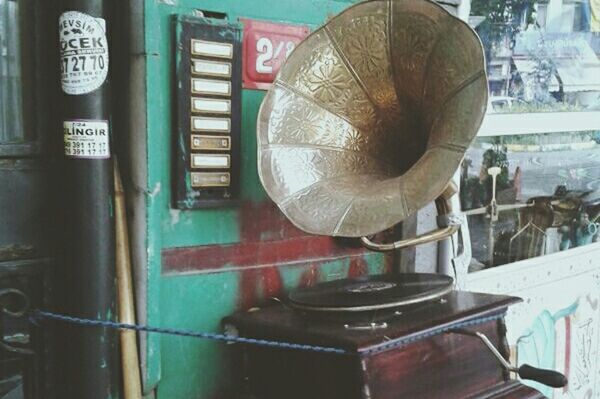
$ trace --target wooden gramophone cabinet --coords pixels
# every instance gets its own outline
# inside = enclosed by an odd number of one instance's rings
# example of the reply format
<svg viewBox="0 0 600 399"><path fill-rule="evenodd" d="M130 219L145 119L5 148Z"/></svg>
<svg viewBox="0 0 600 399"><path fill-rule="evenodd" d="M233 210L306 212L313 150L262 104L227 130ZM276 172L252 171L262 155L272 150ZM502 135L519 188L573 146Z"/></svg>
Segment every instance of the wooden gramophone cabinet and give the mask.
<svg viewBox="0 0 600 399"><path fill-rule="evenodd" d="M237 378L242 390L241 397L251 399L444 399L542 399L543 395L513 379L478 338L455 332L459 329L477 331L485 334L507 360L509 353L505 333L504 315L509 305L519 302L519 298L454 291L442 299L404 310L384 321L378 320L372 324L359 321L345 323L331 318L317 319L282 305L268 307L251 312L239 313L225 319L226 328L247 337L341 348L350 353L345 355L299 350L290 350L237 344L236 354L240 372Z"/></svg>

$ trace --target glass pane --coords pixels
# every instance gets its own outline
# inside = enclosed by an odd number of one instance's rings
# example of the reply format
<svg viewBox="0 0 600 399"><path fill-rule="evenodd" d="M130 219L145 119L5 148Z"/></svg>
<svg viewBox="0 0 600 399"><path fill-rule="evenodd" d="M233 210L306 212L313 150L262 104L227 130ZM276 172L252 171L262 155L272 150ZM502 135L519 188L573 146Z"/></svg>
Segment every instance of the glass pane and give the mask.
<svg viewBox="0 0 600 399"><path fill-rule="evenodd" d="M22 94L21 90L22 82L19 22L19 3L12 0L0 0L0 144L24 142Z"/></svg>
<svg viewBox="0 0 600 399"><path fill-rule="evenodd" d="M467 215L471 238L473 259L470 270L474 271L588 244L599 240L598 231L600 224L600 130L583 132L484 137L479 137L467 152L461 171L461 204Z"/></svg>
<svg viewBox="0 0 600 399"><path fill-rule="evenodd" d="M472 0L470 23L480 35L487 55L490 96L488 113L600 110L600 2L593 0Z"/></svg>

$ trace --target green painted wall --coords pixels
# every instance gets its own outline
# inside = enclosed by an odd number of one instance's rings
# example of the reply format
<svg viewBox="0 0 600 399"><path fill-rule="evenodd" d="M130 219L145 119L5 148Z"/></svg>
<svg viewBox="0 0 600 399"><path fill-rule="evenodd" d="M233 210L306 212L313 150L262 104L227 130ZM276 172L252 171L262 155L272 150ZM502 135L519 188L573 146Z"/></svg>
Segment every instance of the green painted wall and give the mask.
<svg viewBox="0 0 600 399"><path fill-rule="evenodd" d="M147 167L148 173L147 228L148 276L147 322L152 325L208 331L219 331L221 318L237 310L240 287L240 271L233 271L179 275L163 275L161 267L161 250L168 248L237 243L240 239L239 210L235 208L187 211L170 209L172 121L172 100L176 97L172 85L174 69L172 16L178 14L193 15L195 9L207 10L226 13L230 22L242 17L310 25L314 28L349 5L352 1L324 0L146 0L145 5L145 24L147 128ZM186 338L151 335L144 350L148 357L146 379L146 388L157 387L158 399L227 398L231 392L231 372L237 365L228 364L231 346ZM266 199L256 173L256 144L255 137L256 115L265 92L244 90L242 101L242 196L244 200L258 202ZM324 264L321 269L320 279L324 280L347 274L349 259L343 259ZM285 286L289 287L297 285L304 269L296 264L280 268L280 274ZM369 255L366 260L370 272L384 272L384 266L380 255Z"/></svg>
<svg viewBox="0 0 600 399"><path fill-rule="evenodd" d="M231 398L233 388L231 372L240 365L232 364L227 352L234 349L231 345L202 341L188 338L164 336L161 339L161 354L162 374L158 389L158 398L176 399L181 398ZM163 277L161 285L161 308L163 313L161 324L202 331L220 331L220 322L223 317L235 311L239 279L238 273L220 273L214 274ZM325 265L321 270L330 275L344 275L348 267L348 261L337 261ZM296 267L284 268L281 274L287 286L296 286L300 277L300 268ZM383 273L382 263L374 260L369 269L374 273Z"/></svg>

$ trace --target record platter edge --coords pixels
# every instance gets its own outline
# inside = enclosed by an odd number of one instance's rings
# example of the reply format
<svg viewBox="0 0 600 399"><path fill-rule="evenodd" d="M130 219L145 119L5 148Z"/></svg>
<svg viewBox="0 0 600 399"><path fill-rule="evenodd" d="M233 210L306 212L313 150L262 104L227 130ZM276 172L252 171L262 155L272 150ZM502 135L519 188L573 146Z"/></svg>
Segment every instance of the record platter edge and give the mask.
<svg viewBox="0 0 600 399"><path fill-rule="evenodd" d="M403 274L367 276L356 278L343 279L320 283L312 287L298 289L289 293L287 305L295 309L310 312L364 312L393 309L428 302L443 297L452 291L454 287L454 280L449 276L436 274L418 273L405 273Z"/></svg>

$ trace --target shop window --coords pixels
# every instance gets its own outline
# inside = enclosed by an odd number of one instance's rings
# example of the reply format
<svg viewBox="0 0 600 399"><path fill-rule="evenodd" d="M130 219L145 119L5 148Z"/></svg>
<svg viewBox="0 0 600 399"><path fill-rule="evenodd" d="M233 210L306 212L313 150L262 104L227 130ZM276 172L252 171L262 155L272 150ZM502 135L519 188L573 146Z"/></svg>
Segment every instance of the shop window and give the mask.
<svg viewBox="0 0 600 399"><path fill-rule="evenodd" d="M470 22L482 39L486 53L490 75L490 112L517 113L559 111L587 111L600 110L600 8L597 1L587 0L472 0ZM498 108L491 106L498 97L512 99L507 106Z"/></svg>
<svg viewBox="0 0 600 399"><path fill-rule="evenodd" d="M479 137L467 152L461 174L461 202L468 219L473 257L471 272L516 261L590 244L598 240L600 218L600 129L595 131L529 134L488 137Z"/></svg>
<svg viewBox="0 0 600 399"><path fill-rule="evenodd" d="M461 171L461 206L467 215L473 256L470 268L471 272L599 242L600 216L600 25L598 3L587 0L472 0L470 23L481 36L487 58L490 95L486 117L477 139L467 152Z"/></svg>

